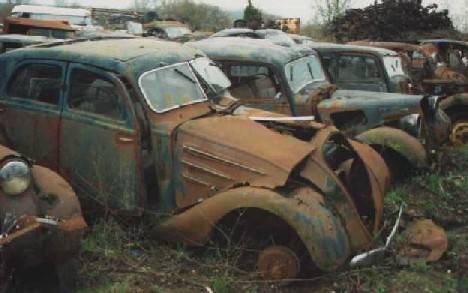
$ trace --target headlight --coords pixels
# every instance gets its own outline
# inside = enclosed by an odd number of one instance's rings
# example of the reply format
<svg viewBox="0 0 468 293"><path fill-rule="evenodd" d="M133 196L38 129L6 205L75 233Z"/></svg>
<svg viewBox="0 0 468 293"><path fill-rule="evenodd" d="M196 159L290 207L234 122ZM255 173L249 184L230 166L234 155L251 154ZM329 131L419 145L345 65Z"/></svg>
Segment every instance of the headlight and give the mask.
<svg viewBox="0 0 468 293"><path fill-rule="evenodd" d="M3 162L0 167L0 186L4 193L8 195L13 196L19 195L23 193L28 189L30 185L32 180L31 176L31 170L29 164L25 161L20 158L16 158L12 159L8 159Z"/></svg>

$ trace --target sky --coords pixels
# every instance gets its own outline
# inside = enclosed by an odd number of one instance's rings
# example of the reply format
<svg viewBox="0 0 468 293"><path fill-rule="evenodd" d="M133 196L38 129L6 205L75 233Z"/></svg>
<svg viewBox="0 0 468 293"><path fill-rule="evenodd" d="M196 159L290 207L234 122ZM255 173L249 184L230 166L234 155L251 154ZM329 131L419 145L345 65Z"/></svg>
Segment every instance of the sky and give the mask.
<svg viewBox="0 0 468 293"><path fill-rule="evenodd" d="M314 0L252 0L254 5L269 13L287 17L300 17L305 22L313 20L314 13L313 10L313 4ZM72 0L68 2L75 2L87 6L115 8L127 8L132 4L133 0ZM248 1L246 0L194 0L197 2L210 4L219 6L226 10L236 10L243 9ZM436 3L447 6L447 4L452 11L458 11L460 12L464 10L463 0L424 0L424 4L432 3ZM374 2L374 0L352 0L352 6L358 8L364 7ZM52 0L35 0L35 3L40 4L49 5L55 2Z"/></svg>

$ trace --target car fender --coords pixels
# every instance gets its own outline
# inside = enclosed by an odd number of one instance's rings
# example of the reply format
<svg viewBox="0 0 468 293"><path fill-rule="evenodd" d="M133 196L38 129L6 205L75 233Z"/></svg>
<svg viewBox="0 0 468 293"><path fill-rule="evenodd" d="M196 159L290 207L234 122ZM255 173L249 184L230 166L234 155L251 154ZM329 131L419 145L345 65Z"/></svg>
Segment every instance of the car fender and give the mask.
<svg viewBox="0 0 468 293"><path fill-rule="evenodd" d="M278 217L288 224L296 233L302 241L318 268L324 271L333 271L343 265L350 256L351 251L348 237L340 221L324 204L323 198L318 194L312 191L302 192L296 196L287 198L271 190L251 187L244 187L228 191L207 199L182 213L172 217L160 224L155 230L155 237L173 242L181 242L193 246L201 246L205 244L221 219L233 211L246 208L257 208L270 213Z"/></svg>
<svg viewBox="0 0 468 293"><path fill-rule="evenodd" d="M370 145L383 147L391 149L405 158L416 168L424 168L428 167L428 162L427 153L423 145L414 137L399 129L388 127L381 127L372 129L360 134L356 138L357 140Z"/></svg>

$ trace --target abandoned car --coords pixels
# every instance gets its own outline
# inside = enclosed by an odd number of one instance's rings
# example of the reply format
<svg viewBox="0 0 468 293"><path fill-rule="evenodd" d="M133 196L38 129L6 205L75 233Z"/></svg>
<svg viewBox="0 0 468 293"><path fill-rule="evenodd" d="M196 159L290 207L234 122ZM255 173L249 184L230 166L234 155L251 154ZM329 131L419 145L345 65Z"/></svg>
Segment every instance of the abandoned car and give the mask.
<svg viewBox="0 0 468 293"><path fill-rule="evenodd" d="M234 214L246 220L259 244L258 268L265 279L294 278L302 271L304 258L310 258L321 271L332 271L346 264L350 256L363 249L367 249L382 223L383 197L389 182L389 172L382 158L369 146L347 139L333 127L245 107L229 95L230 82L218 67L200 51L176 43L139 38L119 40L80 41L12 51L0 56L2 72L0 79L2 116L2 136L13 146L39 162L56 170L71 182L78 194L86 195L110 209L133 215L163 215L154 231L156 236L169 241L178 241L195 246L203 246Z"/></svg>
<svg viewBox="0 0 468 293"><path fill-rule="evenodd" d="M378 48L327 43L320 43L316 42L310 46L316 50L321 58L323 66L329 75L330 81L340 89L347 90L362 90L376 92L401 93L410 93L411 80L404 69L404 64L399 54L394 51Z"/></svg>
<svg viewBox="0 0 468 293"><path fill-rule="evenodd" d="M51 265L59 276L65 269L67 265L77 254L80 247L81 236L87 226L82 216L79 201L69 184L53 171L33 163L28 159L6 147L0 145L0 292L4 292L18 279L22 272L40 265ZM54 274L50 270L49 275Z"/></svg>
<svg viewBox="0 0 468 293"><path fill-rule="evenodd" d="M300 52L272 44L263 40L242 40L238 38L226 38L222 40L210 39L186 44L202 50L212 59L217 62L232 82L231 93L249 106L300 116L315 115L318 121L334 125L338 128L381 151L390 167L398 174L398 167L394 163L405 161L415 167L428 167L428 158L448 136L450 123L443 112L438 110L437 97L428 97L380 92L376 93L352 90L338 90L328 80L327 74L322 67L319 56L315 53ZM395 64L395 77L402 73L398 56L391 55L387 65ZM380 61L369 58L363 65L371 65ZM383 89L387 87L383 80L376 84ZM370 76L374 76L370 72L366 71Z"/></svg>
<svg viewBox="0 0 468 293"><path fill-rule="evenodd" d="M317 50L333 83L337 84L339 88L361 90L375 92L380 90L384 92L405 92L404 88L411 92L427 95L440 94L440 108L450 118L452 125L450 140L452 144L459 145L468 143L468 79L458 71L446 66L436 66L432 57L432 45L417 46L399 43L371 42L368 46L385 47L398 50L401 57L403 50L408 54L413 54L410 60L410 78L403 73L397 76L392 77L391 72L400 67L397 56L387 57L391 51L381 49L350 45L322 44L315 43L312 47ZM374 77L360 78L373 71L381 72ZM353 77L353 81L349 82L346 75ZM378 84L382 85L387 82L387 86L377 86ZM354 44L366 44L363 42L357 42ZM404 64L409 62L402 58ZM461 56L457 52L456 56ZM375 61L370 62L371 58Z"/></svg>

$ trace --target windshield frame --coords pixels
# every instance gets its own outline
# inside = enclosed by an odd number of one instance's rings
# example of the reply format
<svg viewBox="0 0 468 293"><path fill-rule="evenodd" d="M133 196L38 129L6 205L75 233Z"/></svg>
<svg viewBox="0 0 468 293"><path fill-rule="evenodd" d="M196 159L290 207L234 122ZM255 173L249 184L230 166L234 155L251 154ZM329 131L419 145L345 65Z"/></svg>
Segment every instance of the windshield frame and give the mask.
<svg viewBox="0 0 468 293"><path fill-rule="evenodd" d="M138 87L144 98L146 103L151 110L157 114L163 114L173 110L178 109L190 105L209 101L209 98L203 87L200 82L199 78L192 67L190 63L193 59L188 61L180 62L169 65L156 68L145 72L141 74L138 78ZM203 98L190 101L190 102L185 103L166 108L162 110L156 110L152 104L150 99L148 98L147 93L142 85L142 80L145 76L155 72L186 64L188 66L194 80L197 86L203 94Z"/></svg>
<svg viewBox="0 0 468 293"><path fill-rule="evenodd" d="M283 73L285 77L286 83L293 94L297 94L300 92L309 85L318 82L327 82L328 80L326 71L322 64L321 58L318 55L314 54L308 54L310 55L303 56L294 60L291 61L284 65L283 72ZM299 61L311 57L315 58L319 65L322 72L322 79L311 79L310 82L304 84L300 87L297 89L293 88L289 79L289 74L287 73L287 69L288 65L299 62Z"/></svg>
<svg viewBox="0 0 468 293"><path fill-rule="evenodd" d="M221 67L217 65L215 61L206 56L201 56L196 58L189 61L189 63L192 69L199 79L200 84L202 84L202 87L204 82L209 88L209 91L216 95L216 96L220 94L220 93L230 89L232 85L231 81L228 77L223 71ZM210 66L214 67L218 69L220 74L222 74L226 80L229 84L229 86L224 87L220 87L220 89L215 88L214 83L213 85L212 80L207 79L202 72L199 72L196 67L195 62L201 59L208 61L208 66Z"/></svg>

